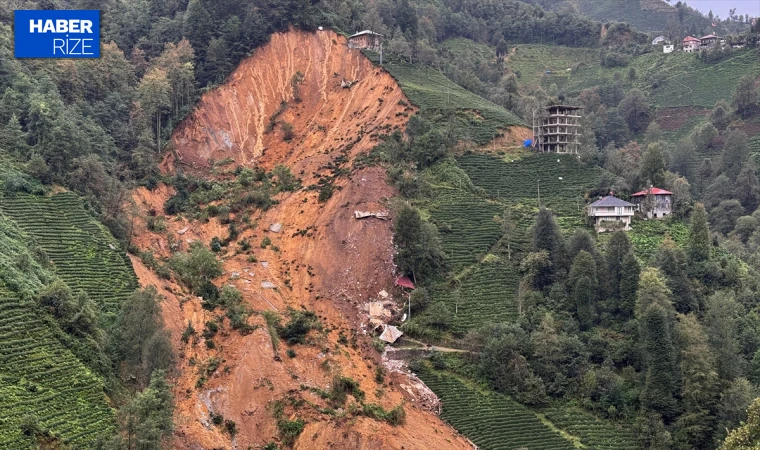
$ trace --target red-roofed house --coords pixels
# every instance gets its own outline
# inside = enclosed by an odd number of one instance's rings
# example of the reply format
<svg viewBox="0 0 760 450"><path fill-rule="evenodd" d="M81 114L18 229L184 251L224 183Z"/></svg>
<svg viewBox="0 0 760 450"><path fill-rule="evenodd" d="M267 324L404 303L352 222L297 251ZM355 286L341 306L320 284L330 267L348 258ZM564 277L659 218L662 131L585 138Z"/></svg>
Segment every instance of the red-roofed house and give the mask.
<svg viewBox="0 0 760 450"><path fill-rule="evenodd" d="M672 214L672 192L655 187L651 187L645 190L635 193L631 197L633 203L639 205L640 211L646 213L648 218L661 218L666 216Z"/></svg>
<svg viewBox="0 0 760 450"><path fill-rule="evenodd" d="M698 52L701 47L701 43L700 39L695 38L691 36L687 36L687 37L683 39L683 48L684 52L689 53Z"/></svg>

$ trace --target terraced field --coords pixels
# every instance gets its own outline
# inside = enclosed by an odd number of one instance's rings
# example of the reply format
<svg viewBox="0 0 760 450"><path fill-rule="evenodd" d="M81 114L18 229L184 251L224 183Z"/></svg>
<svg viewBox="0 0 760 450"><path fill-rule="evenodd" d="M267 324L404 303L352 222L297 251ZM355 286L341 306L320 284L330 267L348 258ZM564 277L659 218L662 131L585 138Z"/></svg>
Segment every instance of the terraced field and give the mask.
<svg viewBox="0 0 760 450"><path fill-rule="evenodd" d="M505 63L506 67L518 75L518 84L525 91L542 85L546 88L555 83L561 89L574 75L573 70L567 72L567 69L574 69L582 66L599 65L599 49L529 44L521 44L515 46ZM546 74L546 70L552 73Z"/></svg>
<svg viewBox="0 0 760 450"><path fill-rule="evenodd" d="M34 238L40 247L46 252L54 266L54 270L69 286L74 291L83 290L101 307L107 316L113 316L118 309L122 300L128 296L137 286L136 277L124 253L106 230L85 211L80 200L75 194L67 192L45 197L22 194L0 198L0 211L18 224L20 228Z"/></svg>
<svg viewBox="0 0 760 450"><path fill-rule="evenodd" d="M637 79L628 86L639 88L649 93L651 102L658 107L673 107L696 106L711 109L718 100L723 99L730 102L739 79L745 75L760 76L760 67L757 63L758 49L748 49L740 50L723 60L713 63L707 63L699 60L695 54L679 53L665 54L654 52L634 58L629 65L637 70ZM616 73L624 73L620 68L604 68L597 62L593 64L581 65L572 75L562 87L569 92L576 92L586 88L591 88L612 81ZM658 88L652 88L652 82L658 80Z"/></svg>
<svg viewBox="0 0 760 450"><path fill-rule="evenodd" d="M453 288L447 285L439 285L432 293L432 298L436 301L443 301L453 316L452 330L456 332L464 332L469 329L477 328L489 322L494 323L506 322L516 319L518 313L515 300L518 291L519 273L516 266L492 255L483 262L479 264L460 278L457 287Z"/></svg>
<svg viewBox="0 0 760 450"><path fill-rule="evenodd" d="M578 437L581 443L590 449L603 450L629 450L639 447L633 431L604 421L577 408L561 408L557 407L542 411L546 418L553 423L556 427L565 431L570 435Z"/></svg>
<svg viewBox="0 0 760 450"><path fill-rule="evenodd" d="M0 377L0 449L14 449L37 448L21 431L21 423L28 416L35 416L41 428L49 430L51 435L70 448L85 448L99 438L107 437L115 432L114 412L108 405L101 380L82 364L56 337L50 324L46 323L34 303L19 298L4 286L0 286Z"/></svg>
<svg viewBox="0 0 760 450"><path fill-rule="evenodd" d="M452 189L440 189L436 191L435 205L430 208L431 221L436 224L441 232L446 260L449 269L456 272L479 261L501 237L501 225L493 218L502 216L503 207L494 203L490 203L467 191Z"/></svg>
<svg viewBox="0 0 760 450"><path fill-rule="evenodd" d="M469 135L470 140L484 145L501 134L500 130L509 126L525 124L518 117L501 107L457 85L440 72L430 67L405 63L398 61L392 62L384 62L384 67L397 81L411 102L425 112L429 118L444 125L452 114L456 117L461 130ZM374 61L378 61L378 55L367 52L368 57Z"/></svg>
<svg viewBox="0 0 760 450"><path fill-rule="evenodd" d="M427 369L418 374L423 381L440 397L443 406L442 417L476 444L481 450L515 450L520 449L543 450L573 450L573 445L559 434L540 421L533 412L506 396L494 393L485 393L460 381L456 377Z"/></svg>

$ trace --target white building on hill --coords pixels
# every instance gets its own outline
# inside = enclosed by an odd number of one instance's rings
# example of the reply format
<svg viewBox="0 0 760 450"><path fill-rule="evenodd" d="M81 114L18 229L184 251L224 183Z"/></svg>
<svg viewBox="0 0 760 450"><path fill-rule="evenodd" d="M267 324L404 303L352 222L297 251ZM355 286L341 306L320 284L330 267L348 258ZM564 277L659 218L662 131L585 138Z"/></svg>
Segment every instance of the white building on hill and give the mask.
<svg viewBox="0 0 760 450"><path fill-rule="evenodd" d="M595 202L588 206L587 211L588 216L594 218L594 224L598 232L620 229L630 230L631 220L638 206L609 195Z"/></svg>

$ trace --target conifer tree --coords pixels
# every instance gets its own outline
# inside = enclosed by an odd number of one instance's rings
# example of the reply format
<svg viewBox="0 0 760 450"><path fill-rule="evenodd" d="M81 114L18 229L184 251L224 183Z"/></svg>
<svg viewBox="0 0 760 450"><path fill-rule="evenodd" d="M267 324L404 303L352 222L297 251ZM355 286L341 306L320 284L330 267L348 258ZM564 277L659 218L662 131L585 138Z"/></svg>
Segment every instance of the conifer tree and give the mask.
<svg viewBox="0 0 760 450"><path fill-rule="evenodd" d="M560 230L550 210L543 208L539 212L533 230L533 236L532 240L534 252L546 251L552 264L553 276L565 266L565 253L564 242L561 235Z"/></svg>
<svg viewBox="0 0 760 450"><path fill-rule="evenodd" d="M698 306L697 298L691 283L687 276L686 265L686 257L684 253L671 239L667 238L661 244L657 254L655 256L654 263L665 277L667 286L673 294L674 300L674 306L677 311L684 314L697 310Z"/></svg>
<svg viewBox="0 0 760 450"><path fill-rule="evenodd" d="M680 374L682 381L681 397L685 413L678 420L676 426L677 430L676 437L680 447L687 448L709 448L712 442L712 437L715 431L716 421L715 416L720 390L718 375L715 368L715 358L710 346L704 329L694 313L687 315L679 315L676 330L680 347Z"/></svg>
<svg viewBox="0 0 760 450"><path fill-rule="evenodd" d="M584 250L581 250L573 261L569 277L569 281L571 288L572 298L575 308L576 315L580 324L581 329L585 330L591 327L595 319L595 307L598 284L596 269L596 263L592 255Z"/></svg>
<svg viewBox="0 0 760 450"><path fill-rule="evenodd" d="M691 263L697 263L709 260L711 247L710 234L705 208L702 203L697 203L694 208L691 218L691 223L688 238L687 254Z"/></svg>
<svg viewBox="0 0 760 450"><path fill-rule="evenodd" d="M606 257L607 263L607 275L608 291L611 297L615 299L620 299L620 292L621 270L624 257L631 251L631 246L630 241L626 233L622 231L616 231L611 237L607 245L607 253Z"/></svg>
<svg viewBox="0 0 760 450"><path fill-rule="evenodd" d="M644 343L643 350L646 368L646 379L644 387L641 393L641 404L643 410L656 412L661 415L666 424L674 420L679 411L679 406L675 396L678 391L678 378L672 334L671 323L668 312L659 303L652 303L646 309L644 313L640 318Z"/></svg>
<svg viewBox="0 0 760 450"><path fill-rule="evenodd" d="M634 311L641 269L639 263L631 250L624 257L621 268L620 291L620 300L618 309L622 316L626 318L632 318Z"/></svg>

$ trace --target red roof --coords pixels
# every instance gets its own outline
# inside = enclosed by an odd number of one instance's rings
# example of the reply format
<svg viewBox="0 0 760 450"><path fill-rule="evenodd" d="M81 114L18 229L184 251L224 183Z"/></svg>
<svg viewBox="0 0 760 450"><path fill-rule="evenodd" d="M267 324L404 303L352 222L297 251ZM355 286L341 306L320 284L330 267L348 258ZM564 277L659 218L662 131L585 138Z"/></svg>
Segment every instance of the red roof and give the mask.
<svg viewBox="0 0 760 450"><path fill-rule="evenodd" d="M683 42L701 42L700 40L691 36L687 36L687 37L683 39Z"/></svg>
<svg viewBox="0 0 760 450"><path fill-rule="evenodd" d="M650 188L650 189L632 194L633 197L640 196L645 196L649 194L652 195L672 195L672 192L662 189L654 187Z"/></svg>
<svg viewBox="0 0 760 450"><path fill-rule="evenodd" d="M400 277L395 280L395 284L402 287L411 289L415 289L415 287L411 280L407 276L404 276Z"/></svg>

